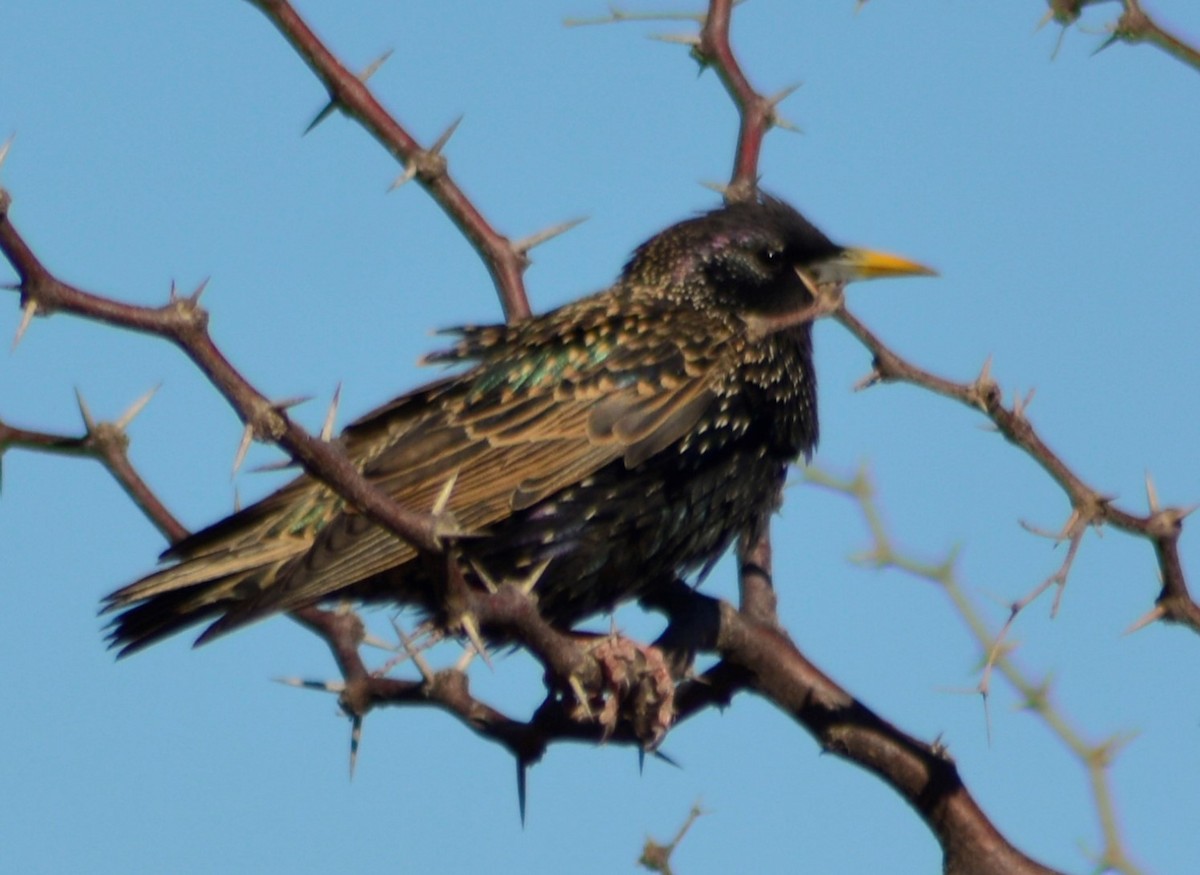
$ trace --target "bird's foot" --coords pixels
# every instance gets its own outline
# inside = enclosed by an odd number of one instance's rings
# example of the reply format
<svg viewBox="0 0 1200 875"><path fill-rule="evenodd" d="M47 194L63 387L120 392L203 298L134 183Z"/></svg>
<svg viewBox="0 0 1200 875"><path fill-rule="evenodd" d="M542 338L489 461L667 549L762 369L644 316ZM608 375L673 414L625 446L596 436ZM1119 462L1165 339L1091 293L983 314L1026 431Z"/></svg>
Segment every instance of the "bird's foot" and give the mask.
<svg viewBox="0 0 1200 875"><path fill-rule="evenodd" d="M571 683L577 702L575 717L579 721L594 720L603 728L606 739L622 722L629 727L644 749L653 750L662 742L674 719L674 684L668 664L658 648L635 641L615 631L609 635L589 639L584 647L600 668L602 677L601 689L585 691L582 684Z"/></svg>

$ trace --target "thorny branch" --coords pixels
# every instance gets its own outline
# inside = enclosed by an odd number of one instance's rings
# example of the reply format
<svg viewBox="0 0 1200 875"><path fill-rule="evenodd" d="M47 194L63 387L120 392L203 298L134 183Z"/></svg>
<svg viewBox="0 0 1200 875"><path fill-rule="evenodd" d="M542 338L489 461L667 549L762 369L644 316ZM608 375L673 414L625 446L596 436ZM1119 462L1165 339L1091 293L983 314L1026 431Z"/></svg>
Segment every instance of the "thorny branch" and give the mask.
<svg viewBox="0 0 1200 875"><path fill-rule="evenodd" d="M671 622L659 642L681 680L673 694L676 723L728 701L740 690L756 691L802 724L826 750L866 767L895 788L923 817L943 847L946 872L1049 872L1006 841L972 800L945 749L913 739L868 710L806 660L778 624L771 578L770 543L766 525L740 545L741 608L707 598L683 585L648 600L647 607L667 612ZM611 741L645 746L653 742L627 711L606 722L581 718L579 691L603 708L624 694L613 687L614 677L587 641L549 626L519 589L506 585L494 593L470 592L469 612L483 625L507 629L547 667L547 697L527 722L516 720L473 697L463 668L433 671L414 655L422 680L400 680L368 669L359 650L365 636L361 620L351 612L306 608L293 616L327 642L344 680L322 686L335 692L354 722L356 747L364 715L379 705L429 704L453 714L481 736L502 745L517 758L520 789L525 768L557 740ZM275 441L305 467L381 524L432 553L442 548L448 521L400 507L366 483L333 444L309 435L246 381L211 342L197 293L154 308L133 306L77 289L56 279L33 254L10 221L8 193L0 189L0 248L18 273L21 302L27 318L62 311L110 325L157 335L173 342L194 361L260 439ZM493 230L448 175L443 151L454 125L431 147L422 147L375 99L362 77L350 73L284 0L251 0L276 26L327 87L331 105L360 122L407 168L400 180L417 179L481 253L492 274L508 319L529 314L521 279L528 245L513 244ZM983 409L1008 439L1021 446L1064 488L1084 525L1105 522L1152 539L1165 580L1156 618L1185 622L1200 631L1197 608L1188 595L1176 545L1184 512L1155 506L1145 518L1122 511L1081 481L1040 440L1017 405L1005 409L994 383L954 384L920 371L891 352L844 309L834 315L875 354L878 379L904 379ZM712 0L696 36L686 41L699 61L715 70L739 110L740 124L733 170L724 194L731 200L754 196L762 136L781 122L774 108L789 90L772 99L759 94L744 75L728 40L732 0ZM105 426L86 421L87 433L82 439L49 435L0 423L0 450L12 446L85 454L100 458L169 538L185 534L124 458L124 425L114 429L119 438L100 438ZM696 650L714 651L721 659L696 678L689 675Z"/></svg>
<svg viewBox="0 0 1200 875"><path fill-rule="evenodd" d="M459 122L454 122L433 147L425 148L380 104L365 83L367 76L359 77L346 68L313 32L290 3L279 0L249 0L275 25L328 90L331 104L358 122L406 168L397 184L414 178L428 192L480 254L493 279L507 318L513 320L527 318L531 313L524 287L523 273L528 263L527 252L529 245L520 248L495 230L462 191L449 173L443 149Z"/></svg>
<svg viewBox="0 0 1200 875"><path fill-rule="evenodd" d="M47 453L94 458L101 463L135 503L168 540L174 542L186 536L187 530L170 512L140 476L129 460L127 451L129 443L126 428L149 399L149 392L114 423L94 421L81 395L78 396L80 411L84 418L85 432L82 436L63 436L17 428L0 419L0 459L7 448L14 447Z"/></svg>
<svg viewBox="0 0 1200 875"><path fill-rule="evenodd" d="M1116 529L1148 540L1154 547L1161 577L1161 588L1153 609L1139 624L1161 620L1183 624L1200 633L1200 608L1190 595L1178 547L1183 521L1192 509L1158 506L1157 499L1151 496L1149 514L1139 515L1116 506L1111 499L1081 479L1044 441L1026 415L1027 400L1018 398L1006 407L1000 387L990 375L990 365L986 365L974 382L957 383L927 372L897 355L848 310L842 309L833 316L874 355L874 370L862 385L878 382L903 382L918 386L984 413L1003 437L1029 455L1059 485L1071 504L1071 517L1060 538L1075 542L1087 527L1108 524Z"/></svg>
<svg viewBox="0 0 1200 875"><path fill-rule="evenodd" d="M1158 22L1158 20L1144 9L1140 0L1047 0L1048 10L1043 22L1053 20L1065 29L1079 20L1087 6L1108 2L1119 2L1123 8L1120 16L1108 26L1109 36L1096 51L1100 51L1120 42L1131 44L1146 43L1157 47L1186 65L1200 72L1200 49Z"/></svg>
<svg viewBox="0 0 1200 875"><path fill-rule="evenodd" d="M33 253L10 219L11 196L0 188L0 248L18 274L21 305L28 312L48 314L60 311L112 326L161 337L174 343L188 356L222 394L258 439L275 442L314 475L324 480L374 520L414 544L433 552L441 550L440 537L446 534L445 521L398 506L388 496L365 480L334 444L316 438L292 421L280 406L273 404L236 370L211 339L207 329L207 313L198 305L203 286L187 297L172 293L168 302L158 308L131 305L76 288L56 278Z"/></svg>

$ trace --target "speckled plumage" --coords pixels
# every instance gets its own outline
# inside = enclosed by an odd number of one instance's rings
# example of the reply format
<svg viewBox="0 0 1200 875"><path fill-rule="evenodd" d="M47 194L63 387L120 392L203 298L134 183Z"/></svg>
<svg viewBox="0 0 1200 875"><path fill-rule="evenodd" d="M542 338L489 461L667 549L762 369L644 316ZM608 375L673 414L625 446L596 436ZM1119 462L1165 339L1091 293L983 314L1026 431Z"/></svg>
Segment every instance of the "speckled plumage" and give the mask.
<svg viewBox="0 0 1200 875"><path fill-rule="evenodd" d="M717 560L736 535L775 507L788 464L812 451L819 436L809 323L761 336L748 330L748 317L803 309L812 299L799 271L845 252L780 200L730 205L668 228L639 248L611 288L520 324L461 328L455 345L428 360L468 366L460 372L394 400L348 426L340 441L365 476L411 509L429 510L452 478L447 507L459 524L478 535L457 542L463 574L470 583L534 578L539 607L552 622L565 626ZM270 614L331 598L351 597L418 605L437 614L442 583L411 547L351 510L325 486L303 475L267 498L176 545L165 555L173 564L107 597L107 608L119 610L110 638L127 653L200 621L217 620L206 636Z"/></svg>

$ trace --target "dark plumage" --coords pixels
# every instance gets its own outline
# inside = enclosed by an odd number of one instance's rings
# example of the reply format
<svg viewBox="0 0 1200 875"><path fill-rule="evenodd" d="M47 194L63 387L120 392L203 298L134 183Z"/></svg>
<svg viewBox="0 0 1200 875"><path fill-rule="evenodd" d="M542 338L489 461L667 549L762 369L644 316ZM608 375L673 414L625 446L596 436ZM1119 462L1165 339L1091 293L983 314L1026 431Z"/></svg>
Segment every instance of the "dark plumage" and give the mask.
<svg viewBox="0 0 1200 875"><path fill-rule="evenodd" d="M457 542L463 574L470 583L533 579L540 609L550 621L563 627L717 560L736 536L774 507L789 463L812 452L819 434L809 322L766 334L750 329L756 319L801 310L813 301L808 283L929 272L913 262L836 245L787 204L766 197L756 202L730 205L673 226L640 246L613 287L522 323L458 329L458 343L429 361L468 364L467 369L394 400L347 427L339 440L365 476L409 508L429 511L452 479L446 510L474 536ZM443 583L413 548L358 514L321 483L303 475L267 498L186 539L163 554L172 564L108 596L106 610L118 610L109 639L125 655L197 622L216 621L200 640L270 614L337 597L417 605L437 614Z"/></svg>

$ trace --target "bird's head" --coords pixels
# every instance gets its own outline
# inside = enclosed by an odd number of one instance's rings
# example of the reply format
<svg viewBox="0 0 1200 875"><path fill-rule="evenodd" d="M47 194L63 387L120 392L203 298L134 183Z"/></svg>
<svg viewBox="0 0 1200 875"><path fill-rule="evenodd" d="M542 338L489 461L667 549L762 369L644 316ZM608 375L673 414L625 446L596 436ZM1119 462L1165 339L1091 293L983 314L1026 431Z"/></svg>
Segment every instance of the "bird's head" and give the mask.
<svg viewBox="0 0 1200 875"><path fill-rule="evenodd" d="M764 195L757 200L730 204L667 228L639 248L625 268L624 277L636 287L653 290L657 296L703 308L716 308L752 318L775 317L802 310L813 303L812 287L875 278L935 274L931 269L902 257L836 244L792 207L778 199Z"/></svg>

